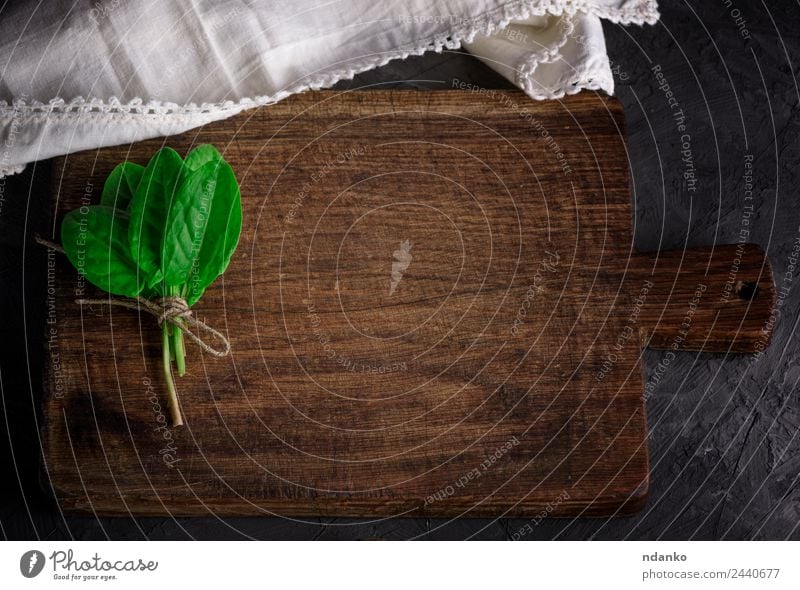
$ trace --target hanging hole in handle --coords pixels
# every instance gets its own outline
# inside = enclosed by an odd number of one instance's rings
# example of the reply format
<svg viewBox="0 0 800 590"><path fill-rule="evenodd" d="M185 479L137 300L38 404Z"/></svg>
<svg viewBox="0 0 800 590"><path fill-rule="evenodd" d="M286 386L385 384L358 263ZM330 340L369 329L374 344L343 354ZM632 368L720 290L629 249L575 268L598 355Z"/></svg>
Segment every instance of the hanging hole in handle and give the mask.
<svg viewBox="0 0 800 590"><path fill-rule="evenodd" d="M756 282L750 281L738 281L735 286L735 292L739 298L746 301L750 301L756 298L759 293L759 288Z"/></svg>

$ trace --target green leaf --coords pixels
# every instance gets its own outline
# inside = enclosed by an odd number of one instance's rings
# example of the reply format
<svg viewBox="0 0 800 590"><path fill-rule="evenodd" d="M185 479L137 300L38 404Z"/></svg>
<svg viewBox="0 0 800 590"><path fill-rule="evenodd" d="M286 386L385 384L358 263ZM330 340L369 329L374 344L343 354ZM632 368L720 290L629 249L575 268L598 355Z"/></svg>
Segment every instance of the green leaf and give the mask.
<svg viewBox="0 0 800 590"><path fill-rule="evenodd" d="M188 306L193 306L202 296L206 288L216 280L227 268L238 243L241 231L242 213L240 206L232 206L229 211L228 220L228 225L221 233L213 246L209 245L208 249L201 253L201 260L206 255L210 257L215 254L209 251L213 249L220 255L218 266L202 266L196 267L191 274L186 286L186 298Z"/></svg>
<svg viewBox="0 0 800 590"><path fill-rule="evenodd" d="M147 299L154 299L159 298L167 296L164 289L163 283L159 281L154 286L150 286L145 283L145 284L142 290L139 294L140 297Z"/></svg>
<svg viewBox="0 0 800 590"><path fill-rule="evenodd" d="M242 225L242 211L239 187L231 167L225 162L219 168L214 199L205 232L205 237L198 255L187 282L186 296L187 302L190 306L198 301L207 287L227 269L240 237Z"/></svg>
<svg viewBox="0 0 800 590"><path fill-rule="evenodd" d="M162 248L166 233L166 223L171 203L180 183L183 161L174 150L165 147L159 150L151 159L144 172L130 204L130 225L129 232L130 252L134 261L145 275L149 286L153 286L161 280Z"/></svg>
<svg viewBox="0 0 800 590"><path fill-rule="evenodd" d="M193 149L185 158L185 166L192 173L209 162L216 161L224 161L221 155L213 145L209 144L201 144Z"/></svg>
<svg viewBox="0 0 800 590"><path fill-rule="evenodd" d="M75 210L67 214L61 225L61 238L65 253L75 268L90 282L99 288L112 294L129 297L136 297L141 291L144 285L144 278L139 272L130 255L127 235L129 228L128 216L107 206L90 206Z"/></svg>
<svg viewBox="0 0 800 590"><path fill-rule="evenodd" d="M165 285L186 285L190 305L198 299L207 286L226 269L238 241L241 230L241 202L238 185L231 167L222 160L212 160L187 176L177 194L170 212L167 226L169 239L165 241L163 274ZM173 250L167 253L167 244L172 245Z"/></svg>
<svg viewBox="0 0 800 590"><path fill-rule="evenodd" d="M171 148L163 148L155 154L145 168L126 161L114 168L105 183L100 205L82 207L66 215L61 227L61 236L66 255L79 272L95 285L111 294L131 298L184 297L190 306L198 301L206 288L227 268L240 237L242 222L241 198L238 185L232 169L212 145L200 145L188 154L185 162ZM162 324L162 363L169 396L172 423L177 426L182 423L171 367L173 361L180 376L185 372L184 335L180 321L173 326Z"/></svg>
<svg viewBox="0 0 800 590"><path fill-rule="evenodd" d="M116 166L106 180L104 186L101 198L100 204L121 210L127 210L146 168L136 163L126 161Z"/></svg>

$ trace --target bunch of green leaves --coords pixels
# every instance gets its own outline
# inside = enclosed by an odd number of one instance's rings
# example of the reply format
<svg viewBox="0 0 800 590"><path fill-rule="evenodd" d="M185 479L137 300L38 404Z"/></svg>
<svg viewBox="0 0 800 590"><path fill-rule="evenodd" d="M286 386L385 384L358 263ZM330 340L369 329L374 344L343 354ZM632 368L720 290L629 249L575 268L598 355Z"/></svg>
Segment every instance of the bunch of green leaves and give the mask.
<svg viewBox="0 0 800 590"><path fill-rule="evenodd" d="M227 268L240 236L242 220L240 192L233 170L212 145L200 145L191 151L184 160L173 149L165 147L156 152L145 167L126 160L113 169L105 183L99 205L84 206L67 214L61 226L61 239L66 255L81 275L97 287L113 295L131 298L142 297L148 299L180 296L190 307L199 300L207 287ZM182 330L163 322L164 369L171 401L178 408L170 362L173 358L180 375L185 373L185 354ZM173 421L180 423L180 414L173 413Z"/></svg>

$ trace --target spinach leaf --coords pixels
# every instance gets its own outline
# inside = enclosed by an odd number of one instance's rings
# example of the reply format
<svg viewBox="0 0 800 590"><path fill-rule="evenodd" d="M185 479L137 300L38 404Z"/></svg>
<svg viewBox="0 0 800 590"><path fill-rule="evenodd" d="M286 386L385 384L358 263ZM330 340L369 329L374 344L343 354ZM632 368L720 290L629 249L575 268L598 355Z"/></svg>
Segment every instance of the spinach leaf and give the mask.
<svg viewBox="0 0 800 590"><path fill-rule="evenodd" d="M198 302L206 288L227 268L239 239L242 226L241 196L234 172L212 145L200 145L189 153L185 162L174 150L165 147L156 152L145 167L129 162L118 165L105 182L100 205L82 208L69 213L63 221L61 231L65 252L76 269L97 287L115 295L164 300L148 307L152 313L161 306L184 310ZM182 423L171 366L174 361L179 376L185 374L184 330L193 319L185 310L162 323L162 362L174 426Z"/></svg>
<svg viewBox="0 0 800 590"><path fill-rule="evenodd" d="M121 210L127 210L128 207L139 184L145 169L143 166L130 162L123 162L114 168L105 183L102 194L100 204Z"/></svg>
<svg viewBox="0 0 800 590"><path fill-rule="evenodd" d="M164 283L169 286L186 285L189 306L198 300L204 289L225 270L237 243L241 229L241 207L240 196L234 173L228 164L220 160L211 160L190 174L185 179L172 204L167 223L167 238L162 245L163 275Z"/></svg>
<svg viewBox="0 0 800 590"><path fill-rule="evenodd" d="M130 255L128 244L128 236L129 224L127 215L105 206L89 206L68 213L61 225L61 239L66 255L78 271L90 282L101 289L115 295L135 297L140 293L144 285L143 278Z"/></svg>
<svg viewBox="0 0 800 590"><path fill-rule="evenodd" d="M185 158L185 167L190 171L194 171L211 161L222 161L223 159L221 155L213 145L207 144L201 144L192 150Z"/></svg>
<svg viewBox="0 0 800 590"><path fill-rule="evenodd" d="M226 270L238 243L242 227L242 212L239 188L232 170L226 162L219 168L214 201L213 201L202 245L190 274L187 285L187 301L190 306L198 301L207 287Z"/></svg>
<svg viewBox="0 0 800 590"><path fill-rule="evenodd" d="M151 159L144 172L130 204L130 222L129 235L131 256L146 277L148 286L153 286L162 280L161 271L161 254L166 232L166 221L172 200L178 189L182 174L183 162L180 156L173 149L165 147L159 150Z"/></svg>

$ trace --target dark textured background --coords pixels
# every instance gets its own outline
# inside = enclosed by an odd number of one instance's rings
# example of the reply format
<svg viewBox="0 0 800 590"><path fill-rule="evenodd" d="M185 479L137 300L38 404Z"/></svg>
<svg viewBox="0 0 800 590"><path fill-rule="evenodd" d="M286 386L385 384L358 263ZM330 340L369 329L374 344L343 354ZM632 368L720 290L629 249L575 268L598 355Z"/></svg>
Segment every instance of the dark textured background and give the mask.
<svg viewBox="0 0 800 590"><path fill-rule="evenodd" d="M742 225L744 156L753 154L755 209L749 239L767 249L778 281L789 288L771 346L762 357L681 353L648 401L652 471L650 502L644 511L632 518L555 520L532 523L526 539L800 539L800 408L797 324L800 319L800 279L787 275L793 241L800 238L800 203L798 197L800 146L800 3L788 2L709 1L662 3L662 23L645 28L605 25L609 54L616 69L617 94L626 109L635 193L635 242L640 251L736 242ZM289 519L103 519L63 517L40 491L38 483L39 446L36 423L41 387L42 277L43 254L29 239L46 215L48 163L44 162L7 181L0 203L0 460L0 536L9 539L409 539L509 539L526 521L395 519L368 523L335 518L300 523ZM377 83L403 88L449 88L453 78L492 87L508 87L507 83L472 57L460 52L444 52L393 63L338 86L342 89ZM699 180L697 192L690 196L682 179L680 136L650 68L659 63L685 113ZM645 375L651 375L664 352L645 352ZM743 39L730 14L739 9L752 39Z"/></svg>

